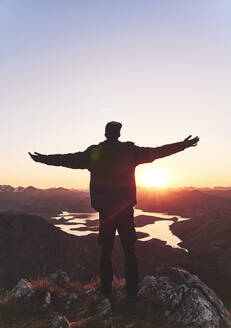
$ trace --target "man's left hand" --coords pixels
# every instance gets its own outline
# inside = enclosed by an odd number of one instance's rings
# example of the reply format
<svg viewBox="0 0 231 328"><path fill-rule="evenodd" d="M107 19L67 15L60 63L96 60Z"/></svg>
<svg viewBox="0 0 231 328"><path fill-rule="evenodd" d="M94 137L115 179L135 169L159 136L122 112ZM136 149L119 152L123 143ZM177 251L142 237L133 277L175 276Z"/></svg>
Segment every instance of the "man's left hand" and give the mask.
<svg viewBox="0 0 231 328"><path fill-rule="evenodd" d="M185 144L186 148L191 147L197 146L197 142L199 141L199 137L197 136L193 138L192 137L191 135L189 136L188 137L184 139L183 143Z"/></svg>

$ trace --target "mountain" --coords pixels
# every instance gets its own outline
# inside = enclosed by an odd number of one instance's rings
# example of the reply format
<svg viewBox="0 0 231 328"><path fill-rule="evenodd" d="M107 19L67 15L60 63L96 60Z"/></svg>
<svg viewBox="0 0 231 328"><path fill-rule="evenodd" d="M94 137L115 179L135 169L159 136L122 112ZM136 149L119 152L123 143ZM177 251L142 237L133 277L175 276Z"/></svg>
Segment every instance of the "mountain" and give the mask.
<svg viewBox="0 0 231 328"><path fill-rule="evenodd" d="M187 217L192 217L208 213L208 212L215 211L220 208L225 209L231 209L231 203L229 197L224 197L224 195L217 194L217 191L210 192L201 190L181 190L179 191L175 190L151 191L147 191L143 190L142 192L138 193L138 202L137 207L143 210L153 212L164 212L172 214L176 214L181 215ZM222 192L227 192L228 195L230 190Z"/></svg>
<svg viewBox="0 0 231 328"><path fill-rule="evenodd" d="M41 215L48 218L64 211L73 212L90 212L94 211L91 207L90 200L90 196L88 191L73 190L62 188L39 189L32 186L26 187L20 187L14 188L8 185L0 185L0 211L20 212ZM164 212L181 215L187 217L191 217L204 214L210 211L216 210L219 208L231 209L231 204L230 200L231 196L231 188L212 188L214 189L206 188L194 189L192 187L181 189L171 190L142 189L138 188L137 197L138 203L136 207L146 211L159 212Z"/></svg>
<svg viewBox="0 0 231 328"><path fill-rule="evenodd" d="M170 227L172 232L183 241L178 245L187 249L191 257L191 271L200 275L201 279L205 280L210 284L214 286L219 285L220 289L229 283L231 274L231 210L226 210L220 208L189 220L173 223Z"/></svg>
<svg viewBox="0 0 231 328"><path fill-rule="evenodd" d="M90 250L95 248L97 242L95 236L88 236L87 240L83 237L76 237L63 232L48 222L43 218L38 216L21 214L0 213L0 264L0 287L12 287L21 277L34 277L43 276L59 268L64 268L72 275L80 280L86 280L91 276L95 276L96 270L94 265L94 273L91 271L92 267L91 263L93 258L89 254Z"/></svg>
<svg viewBox="0 0 231 328"><path fill-rule="evenodd" d="M11 192L15 190L12 186L8 185L0 185L0 192Z"/></svg>
<svg viewBox="0 0 231 328"><path fill-rule="evenodd" d="M216 189L218 188L211 190L206 190L206 193L214 195L221 197L229 198L230 200L231 196L231 189L230 187L225 189L223 189L220 187L221 188Z"/></svg>
<svg viewBox="0 0 231 328"><path fill-rule="evenodd" d="M91 212L93 211L91 207L90 202L89 192L84 191L72 190L61 188L40 189L30 186L25 188L21 187L14 188L10 186L0 185L0 212L2 211L17 212L35 214L41 215L47 217L53 216L63 211L76 212Z"/></svg>

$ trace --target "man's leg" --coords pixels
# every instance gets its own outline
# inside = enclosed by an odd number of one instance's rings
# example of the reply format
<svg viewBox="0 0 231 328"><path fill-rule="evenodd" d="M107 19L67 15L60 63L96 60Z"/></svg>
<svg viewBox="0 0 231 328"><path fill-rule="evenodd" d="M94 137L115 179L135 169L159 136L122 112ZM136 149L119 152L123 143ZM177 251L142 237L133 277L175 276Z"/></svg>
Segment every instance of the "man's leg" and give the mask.
<svg viewBox="0 0 231 328"><path fill-rule="evenodd" d="M139 281L139 277L137 259L135 254L134 243L131 243L129 246L127 243L125 244L122 243L124 251L125 257L125 274L126 284L127 296L130 297L136 297L137 293L137 289Z"/></svg>
<svg viewBox="0 0 231 328"><path fill-rule="evenodd" d="M101 247L99 270L101 282L101 292L106 296L111 296L112 294L113 271L111 259L112 252L113 246L113 240L110 242L102 242Z"/></svg>
<svg viewBox="0 0 231 328"><path fill-rule="evenodd" d="M101 282L101 291L104 295L108 297L112 295L112 291L113 271L111 259L114 240L116 229L114 219L114 217L110 215L110 212L104 210L99 213L99 232L98 241L101 247L100 261L99 266L99 270Z"/></svg>
<svg viewBox="0 0 231 328"><path fill-rule="evenodd" d="M125 274L127 293L128 297L135 297L137 293L137 289L139 281L139 276L137 260L135 253L134 245L136 240L136 234L133 215L134 212L132 207L129 207L121 213L121 217L120 218L117 226L125 256Z"/></svg>

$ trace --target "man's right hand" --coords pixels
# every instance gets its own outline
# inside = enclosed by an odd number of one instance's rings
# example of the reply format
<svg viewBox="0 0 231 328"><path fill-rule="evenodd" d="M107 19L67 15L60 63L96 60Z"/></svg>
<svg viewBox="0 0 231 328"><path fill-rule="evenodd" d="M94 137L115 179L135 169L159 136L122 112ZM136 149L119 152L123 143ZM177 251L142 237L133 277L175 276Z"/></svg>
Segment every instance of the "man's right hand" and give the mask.
<svg viewBox="0 0 231 328"><path fill-rule="evenodd" d="M44 159L45 160L47 156L36 152L33 153L35 154L33 154L29 152L28 153L32 159L36 162L40 162L44 163Z"/></svg>

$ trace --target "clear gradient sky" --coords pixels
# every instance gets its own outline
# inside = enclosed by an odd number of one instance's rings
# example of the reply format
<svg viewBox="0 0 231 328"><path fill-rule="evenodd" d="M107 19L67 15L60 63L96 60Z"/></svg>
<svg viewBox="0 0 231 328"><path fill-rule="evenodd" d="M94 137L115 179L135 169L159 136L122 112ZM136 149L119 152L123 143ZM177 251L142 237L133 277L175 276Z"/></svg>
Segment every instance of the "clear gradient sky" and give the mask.
<svg viewBox="0 0 231 328"><path fill-rule="evenodd" d="M0 108L1 112L0 165L0 184L20 185L25 186L87 188L90 174L86 171L47 166L33 162L27 155L27 151L46 153L65 153L79 151L104 139L104 127L107 121L116 120L123 123L121 141L133 141L138 145L153 147L182 140L190 134L200 136L200 143L196 147L137 169L137 180L142 170L159 168L165 170L169 177L167 187L231 185L231 0L119 0L115 1L109 0L0 0Z"/></svg>

